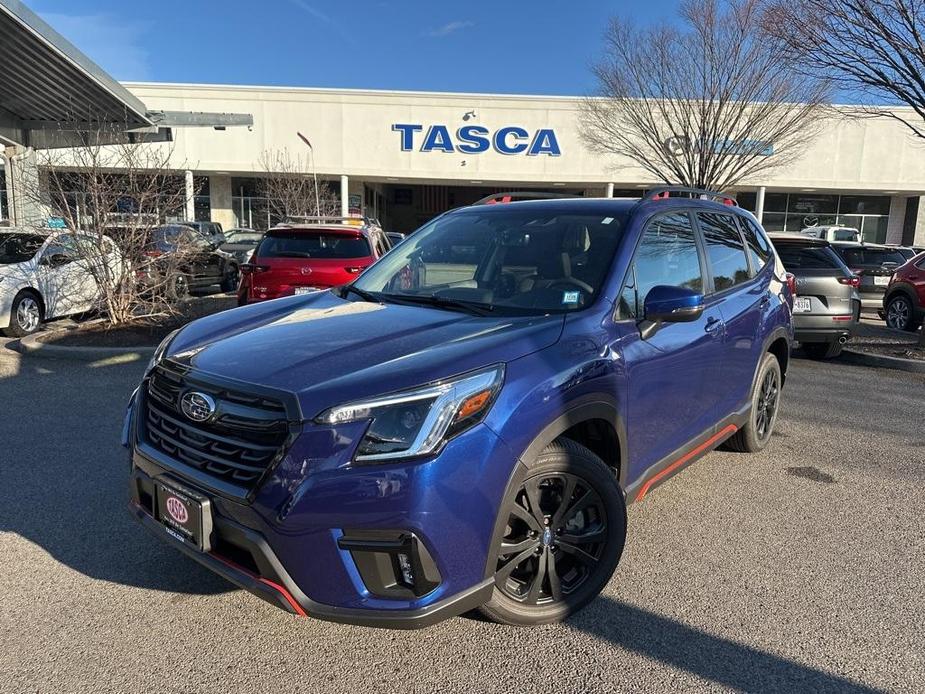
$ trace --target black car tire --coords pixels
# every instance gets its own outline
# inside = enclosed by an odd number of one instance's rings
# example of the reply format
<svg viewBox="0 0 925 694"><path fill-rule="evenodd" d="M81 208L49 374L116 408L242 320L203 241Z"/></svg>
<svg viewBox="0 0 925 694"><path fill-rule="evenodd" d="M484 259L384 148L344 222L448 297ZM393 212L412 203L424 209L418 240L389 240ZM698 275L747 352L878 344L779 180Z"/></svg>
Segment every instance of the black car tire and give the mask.
<svg viewBox="0 0 925 694"><path fill-rule="evenodd" d="M172 301L178 301L184 299L189 295L190 289L189 280L185 274L177 273L168 278L166 282L166 293L168 298Z"/></svg>
<svg viewBox="0 0 925 694"><path fill-rule="evenodd" d="M919 327L921 323L921 319L916 316L915 308L913 303L907 295L903 293L899 293L891 297L886 306L884 319L888 327L895 329L911 332L915 332Z"/></svg>
<svg viewBox="0 0 925 694"><path fill-rule="evenodd" d="M41 297L36 293L29 290L23 290L17 294L12 303L9 326L3 330L6 336L22 338L38 331L43 323L45 318Z"/></svg>
<svg viewBox="0 0 925 694"><path fill-rule="evenodd" d="M230 292L234 291L238 288L239 278L239 273L238 266L232 263L228 268L225 275L220 284L220 287L223 292Z"/></svg>
<svg viewBox="0 0 925 694"><path fill-rule="evenodd" d="M509 519L500 545L493 550L497 559L494 590L491 599L479 609L490 620L503 624L525 626L562 621L594 599L608 583L621 558L626 538L626 508L623 494L613 472L598 456L576 442L562 438L545 448L522 482L505 499L499 512ZM530 499L537 499L535 510ZM522 588L524 595L513 595ZM561 504L568 490L568 500Z"/></svg>
<svg viewBox="0 0 925 694"><path fill-rule="evenodd" d="M763 449L770 440L779 409L782 380L780 365L775 355L768 352L761 361L753 387L747 423L725 442L724 447L737 452L757 452Z"/></svg>
<svg viewBox="0 0 925 694"><path fill-rule="evenodd" d="M835 358L841 354L843 347L841 343L836 341L825 343L806 343L801 345L804 352L807 356L813 359L820 360Z"/></svg>

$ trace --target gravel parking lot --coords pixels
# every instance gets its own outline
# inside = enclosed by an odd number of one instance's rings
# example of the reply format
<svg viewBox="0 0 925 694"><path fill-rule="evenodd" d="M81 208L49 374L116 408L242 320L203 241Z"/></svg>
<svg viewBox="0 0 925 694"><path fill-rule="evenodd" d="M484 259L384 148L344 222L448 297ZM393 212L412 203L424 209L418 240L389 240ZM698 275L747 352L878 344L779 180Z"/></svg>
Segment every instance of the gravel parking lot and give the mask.
<svg viewBox="0 0 925 694"><path fill-rule="evenodd" d="M465 616L416 633L372 630L291 617L217 578L135 526L125 511L127 462L118 440L124 404L144 364L87 364L23 359L0 342L0 692L404 692L572 692L713 690L780 691L921 691L925 666L925 560L922 553L925 534L925 376L795 359L787 384L777 434L769 450L754 456L714 452L631 508L628 542L622 563L604 594L569 623L531 629L506 628Z"/></svg>

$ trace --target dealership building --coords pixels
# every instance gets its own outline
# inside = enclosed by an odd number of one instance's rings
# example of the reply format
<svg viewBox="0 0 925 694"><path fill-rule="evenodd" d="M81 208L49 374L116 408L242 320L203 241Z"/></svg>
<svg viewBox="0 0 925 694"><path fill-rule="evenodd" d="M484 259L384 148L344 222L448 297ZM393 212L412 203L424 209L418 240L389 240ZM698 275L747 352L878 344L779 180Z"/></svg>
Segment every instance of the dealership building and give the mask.
<svg viewBox="0 0 925 694"><path fill-rule="evenodd" d="M264 154L286 150L305 161L305 174L324 179L341 200L342 213L377 217L387 230L408 232L447 209L470 203L490 193L506 190L541 190L588 196L634 196L660 182L630 161L591 152L582 142L577 124L581 98L565 97L206 85L130 83L122 85L148 107L171 112L252 114L253 127L179 128L172 132L172 152L174 166L192 182L185 215L220 222L226 229L240 226L263 229L276 221L261 194ZM848 113L829 119L798 161L741 186L736 192L741 205L758 213L767 229L794 231L810 226L835 223L858 227L867 241L925 245L925 212L919 198L925 193L925 149L894 119L853 117Z"/></svg>

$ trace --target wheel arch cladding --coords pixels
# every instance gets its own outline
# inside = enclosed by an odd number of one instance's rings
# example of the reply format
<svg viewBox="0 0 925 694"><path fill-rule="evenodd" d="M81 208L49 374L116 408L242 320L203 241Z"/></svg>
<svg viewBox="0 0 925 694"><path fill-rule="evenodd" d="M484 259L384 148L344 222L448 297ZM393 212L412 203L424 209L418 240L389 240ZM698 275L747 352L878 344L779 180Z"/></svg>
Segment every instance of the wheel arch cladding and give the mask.
<svg viewBox="0 0 925 694"><path fill-rule="evenodd" d="M781 385L783 385L786 379L786 375L790 357L790 352L789 341L784 337L780 336L772 340L766 351L772 353L777 358L781 371Z"/></svg>

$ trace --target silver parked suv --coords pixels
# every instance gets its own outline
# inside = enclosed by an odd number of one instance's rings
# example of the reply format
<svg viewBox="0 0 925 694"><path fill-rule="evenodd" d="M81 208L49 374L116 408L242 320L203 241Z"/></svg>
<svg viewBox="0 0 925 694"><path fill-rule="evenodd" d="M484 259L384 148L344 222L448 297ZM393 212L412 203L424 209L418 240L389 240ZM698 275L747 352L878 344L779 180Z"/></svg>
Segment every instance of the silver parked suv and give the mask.
<svg viewBox="0 0 925 694"><path fill-rule="evenodd" d="M861 303L858 291L860 278L853 274L826 240L803 235L771 234L770 237L787 271L795 275L797 290L793 312L794 335L809 357L820 359L836 357L841 351L843 345L855 331L859 318Z"/></svg>

